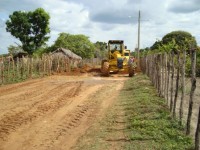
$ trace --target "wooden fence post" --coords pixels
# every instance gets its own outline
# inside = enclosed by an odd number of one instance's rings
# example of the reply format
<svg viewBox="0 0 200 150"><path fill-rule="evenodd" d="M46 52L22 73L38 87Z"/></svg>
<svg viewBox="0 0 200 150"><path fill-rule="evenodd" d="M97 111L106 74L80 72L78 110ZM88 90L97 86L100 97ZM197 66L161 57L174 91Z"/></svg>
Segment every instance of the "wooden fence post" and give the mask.
<svg viewBox="0 0 200 150"><path fill-rule="evenodd" d="M161 73L162 65L162 54L159 54L157 60L157 65L158 69L157 67L158 77L158 88L157 86L159 95L161 98L162 92L162 84L161 79L162 71Z"/></svg>
<svg viewBox="0 0 200 150"><path fill-rule="evenodd" d="M149 76L149 64L150 66L149 61L149 56L147 54L146 59L146 75Z"/></svg>
<svg viewBox="0 0 200 150"><path fill-rule="evenodd" d="M171 75L170 70L171 72L170 68L171 56L169 52L168 54L167 67L167 100L168 104L170 104L169 99L169 92L170 78L170 73Z"/></svg>
<svg viewBox="0 0 200 150"><path fill-rule="evenodd" d="M199 150L200 146L199 148L199 141L200 137L199 139L200 133L200 108L199 106L199 110L198 119L197 126L195 136L195 150Z"/></svg>
<svg viewBox="0 0 200 150"><path fill-rule="evenodd" d="M30 59L30 78L34 77L33 76L33 58L32 57L28 58Z"/></svg>
<svg viewBox="0 0 200 150"><path fill-rule="evenodd" d="M147 76L148 72L148 56L146 56L145 59L145 73Z"/></svg>
<svg viewBox="0 0 200 150"><path fill-rule="evenodd" d="M186 128L186 135L189 135L190 133L191 119L192 115L193 103L194 92L196 88L196 51L197 50L193 49L191 51L191 70L192 68L191 72L192 70L191 81L191 87L190 96L189 103L188 114Z"/></svg>
<svg viewBox="0 0 200 150"><path fill-rule="evenodd" d="M30 61L31 61L29 57L27 57L27 62L26 63L27 69L26 78L30 78Z"/></svg>
<svg viewBox="0 0 200 150"><path fill-rule="evenodd" d="M153 62L153 70L154 78L153 76L154 80L154 87L158 88L157 87L157 74L156 65L156 61L157 55L154 55Z"/></svg>
<svg viewBox="0 0 200 150"><path fill-rule="evenodd" d="M177 117L176 116L176 106L178 94L179 86L179 79L180 65L180 54L178 50L177 53L177 58L178 62L177 67L177 71L176 76L177 74L176 82L176 86L174 99L173 114L173 118Z"/></svg>
<svg viewBox="0 0 200 150"><path fill-rule="evenodd" d="M47 74L49 77L50 73L50 56L48 54L46 57L47 70Z"/></svg>
<svg viewBox="0 0 200 150"><path fill-rule="evenodd" d="M161 57L161 74L162 78L161 83L161 96L164 97L164 83L165 85L164 80L165 82L164 77L164 54L162 54Z"/></svg>
<svg viewBox="0 0 200 150"><path fill-rule="evenodd" d="M19 58L17 56L16 69L16 76L18 80L20 78L19 75L20 77L19 72Z"/></svg>
<svg viewBox="0 0 200 150"><path fill-rule="evenodd" d="M157 55L154 55L154 70L153 68L154 76L154 85L156 88L157 91L157 80L158 82L157 77Z"/></svg>
<svg viewBox="0 0 200 150"><path fill-rule="evenodd" d="M167 99L168 101L167 96L167 83L168 85L167 80L168 79L167 72L167 60L168 58L166 53L164 54L165 62L165 70L164 68L165 72L165 83L164 92L164 96L166 100L166 101L168 105L168 102Z"/></svg>
<svg viewBox="0 0 200 150"><path fill-rule="evenodd" d="M148 58L148 76L152 82L151 73L151 65L152 61L151 60L152 55L151 54Z"/></svg>
<svg viewBox="0 0 200 150"><path fill-rule="evenodd" d="M171 92L170 95L171 93L170 98L170 110L172 113L173 105L173 92L174 88L173 87L174 73L174 52L172 49L171 61L172 65L172 70L171 81L171 85L170 89L171 87L170 92Z"/></svg>
<svg viewBox="0 0 200 150"><path fill-rule="evenodd" d="M151 81L150 71L151 69L151 55L149 55L147 60L148 66L148 70L147 74Z"/></svg>
<svg viewBox="0 0 200 150"><path fill-rule="evenodd" d="M71 64L72 66L71 62L72 63L71 59L68 59L68 63L69 61L68 65L69 63L68 68L69 72L71 72Z"/></svg>
<svg viewBox="0 0 200 150"><path fill-rule="evenodd" d="M12 79L13 83L16 77L15 68L15 62L13 58L13 55L11 59L12 59Z"/></svg>
<svg viewBox="0 0 200 150"><path fill-rule="evenodd" d="M2 62L1 67L1 77L2 83L1 83L3 86L4 82L4 57L2 55L2 60L1 64Z"/></svg>
<svg viewBox="0 0 200 150"><path fill-rule="evenodd" d="M144 58L141 58L140 60L140 64L143 75L144 73Z"/></svg>
<svg viewBox="0 0 200 150"><path fill-rule="evenodd" d="M155 74L156 88L158 93L159 93L158 89L159 85L159 82L158 84L159 80L158 78L159 72L158 68L159 70L158 65L158 55L156 55L155 62L155 73L157 74Z"/></svg>
<svg viewBox="0 0 200 150"><path fill-rule="evenodd" d="M45 76L46 70L46 66L45 61L46 57L44 55L43 57L43 78Z"/></svg>
<svg viewBox="0 0 200 150"><path fill-rule="evenodd" d="M152 80L153 85L155 86L154 78L155 74L154 71L155 73L154 67L155 69L155 62L154 64L155 58L154 60L154 55L152 55L151 58L151 72L150 72Z"/></svg>
<svg viewBox="0 0 200 150"><path fill-rule="evenodd" d="M37 67L37 71L40 78L41 73L40 72L40 63L41 59L40 61L41 58L38 58L37 65L36 64Z"/></svg>
<svg viewBox="0 0 200 150"><path fill-rule="evenodd" d="M54 57L50 56L50 75L52 75L52 74L53 70L52 72L53 66L53 58Z"/></svg>
<svg viewBox="0 0 200 150"><path fill-rule="evenodd" d="M146 55L143 59L143 74L147 73L146 72Z"/></svg>
<svg viewBox="0 0 200 150"><path fill-rule="evenodd" d="M181 67L182 65L181 74L181 98L179 112L179 117L180 125L182 125L183 112L183 108L185 93L185 69L186 55L186 50L183 50L182 64Z"/></svg>
<svg viewBox="0 0 200 150"><path fill-rule="evenodd" d="M157 89L157 79L156 81L157 77L156 62L156 55L154 55L154 66L152 67L154 67L153 71L154 77L154 85Z"/></svg>
<svg viewBox="0 0 200 150"><path fill-rule="evenodd" d="M8 62L8 67L7 65L8 69L7 76L7 81L10 82L11 76L10 77L10 72L11 68L10 70L11 64L10 60L11 62L10 57L6 58L9 60L7 60Z"/></svg>
<svg viewBox="0 0 200 150"><path fill-rule="evenodd" d="M150 74L152 83L154 86L154 71L153 73L154 69L153 71L154 67L154 58L153 60L154 56L155 55L151 55L151 61L150 59L151 63L151 67Z"/></svg>

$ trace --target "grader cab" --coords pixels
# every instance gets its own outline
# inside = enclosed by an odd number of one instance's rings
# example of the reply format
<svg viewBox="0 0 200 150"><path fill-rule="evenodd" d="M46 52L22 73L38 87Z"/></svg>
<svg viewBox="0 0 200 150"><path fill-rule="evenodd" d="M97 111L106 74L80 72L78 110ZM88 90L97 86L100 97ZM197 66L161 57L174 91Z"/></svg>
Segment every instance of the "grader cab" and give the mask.
<svg viewBox="0 0 200 150"><path fill-rule="evenodd" d="M117 72L125 73L129 74L129 78L130 77L134 76L135 69L136 67L136 63L134 62L134 58L130 56L130 51L129 49L128 51L126 46L124 46L124 42L121 40L110 40L109 39L107 48L108 50L108 58L104 60L102 60L101 69L102 75L105 76L109 76L110 72L112 72L119 73Z"/></svg>

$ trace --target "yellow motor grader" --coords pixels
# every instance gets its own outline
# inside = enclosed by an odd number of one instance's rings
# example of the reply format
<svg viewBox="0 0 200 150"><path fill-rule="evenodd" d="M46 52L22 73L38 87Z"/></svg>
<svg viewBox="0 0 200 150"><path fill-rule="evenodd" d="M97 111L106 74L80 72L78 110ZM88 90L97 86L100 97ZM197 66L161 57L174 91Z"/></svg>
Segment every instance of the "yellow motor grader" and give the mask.
<svg viewBox="0 0 200 150"><path fill-rule="evenodd" d="M109 40L108 43L107 47L108 51L108 58L103 60L102 59L101 67L101 71L103 76L109 76L110 72L119 73L124 73L129 74L129 78L130 77L134 76L136 65L134 58L130 56L130 50L127 50L127 48L128 47L124 46L124 41L120 40Z"/></svg>

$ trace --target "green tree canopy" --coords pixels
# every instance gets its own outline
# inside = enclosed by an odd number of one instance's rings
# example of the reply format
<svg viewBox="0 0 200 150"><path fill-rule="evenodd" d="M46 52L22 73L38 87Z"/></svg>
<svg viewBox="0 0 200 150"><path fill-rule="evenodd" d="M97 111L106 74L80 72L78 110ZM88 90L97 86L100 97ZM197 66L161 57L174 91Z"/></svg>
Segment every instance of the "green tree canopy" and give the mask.
<svg viewBox="0 0 200 150"><path fill-rule="evenodd" d="M21 41L23 50L29 52L27 53L31 54L44 44L50 38L46 35L49 33L50 33L49 22L50 17L48 13L43 9L41 8L39 8L34 11L27 12L21 11L17 11L13 12L13 14L9 16L9 20L7 20L6 24L7 26L6 31L12 33L10 34L17 38Z"/></svg>
<svg viewBox="0 0 200 150"><path fill-rule="evenodd" d="M100 58L105 58L106 57L108 52L106 48L107 44L108 43L104 42L96 41L98 42L94 43L95 49L95 57Z"/></svg>
<svg viewBox="0 0 200 150"><path fill-rule="evenodd" d="M160 48L159 47L162 45L162 41L157 41L150 47L151 50L155 50Z"/></svg>
<svg viewBox="0 0 200 150"><path fill-rule="evenodd" d="M106 49L107 43L105 42L96 41L98 42L94 43L95 47L96 48L102 51L105 51Z"/></svg>
<svg viewBox="0 0 200 150"><path fill-rule="evenodd" d="M151 47L152 50L159 49L160 46L164 45L168 45L172 43L175 43L176 45L180 50L183 49L183 48L188 50L192 48L197 48L197 43L195 37L192 36L189 32L183 31L175 31L171 32L167 34L163 37L161 41L156 41Z"/></svg>
<svg viewBox="0 0 200 150"><path fill-rule="evenodd" d="M197 48L197 44L196 40L189 32L183 31L175 31L171 32L165 35L162 39L162 43L167 45L168 43L172 42L173 38L174 39L176 44L181 48L185 48L188 49L193 48Z"/></svg>
<svg viewBox="0 0 200 150"><path fill-rule="evenodd" d="M83 58L90 58L94 57L94 48L95 50L94 44L88 39L90 38L86 36L81 34L75 35L74 35L67 33L61 33L55 42L55 44L51 47L53 47L52 50L54 50L61 47L66 48L70 50Z"/></svg>

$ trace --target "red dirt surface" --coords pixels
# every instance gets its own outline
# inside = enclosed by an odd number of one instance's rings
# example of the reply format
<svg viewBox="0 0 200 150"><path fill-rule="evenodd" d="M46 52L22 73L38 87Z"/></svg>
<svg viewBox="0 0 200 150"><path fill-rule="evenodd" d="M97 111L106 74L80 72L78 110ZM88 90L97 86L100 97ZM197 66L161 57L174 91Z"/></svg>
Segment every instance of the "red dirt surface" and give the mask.
<svg viewBox="0 0 200 150"><path fill-rule="evenodd" d="M67 150L74 146L79 138L84 135L87 129L93 124L102 118L107 109L112 106L119 91L123 86L124 81L129 78L123 76L119 77L108 77L108 78L89 76L85 75L83 76L51 76L46 78L31 80L26 82L0 87L0 150Z"/></svg>

